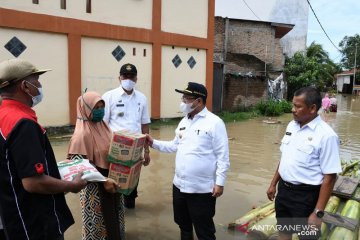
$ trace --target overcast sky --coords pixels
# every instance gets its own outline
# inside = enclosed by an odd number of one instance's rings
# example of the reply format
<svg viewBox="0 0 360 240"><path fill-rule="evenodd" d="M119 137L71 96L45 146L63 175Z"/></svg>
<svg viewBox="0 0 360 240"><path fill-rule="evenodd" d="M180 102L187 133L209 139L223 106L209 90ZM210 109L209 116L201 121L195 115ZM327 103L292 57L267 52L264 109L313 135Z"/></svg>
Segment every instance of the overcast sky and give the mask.
<svg viewBox="0 0 360 240"><path fill-rule="evenodd" d="M337 47L340 41L346 36L353 36L356 34L360 34L360 0L311 0L310 2L323 27L331 39ZM339 62L340 58L340 54L327 38L315 18L313 12L309 11L308 34L308 46L313 40L317 43L322 44L324 49L329 52L330 56L335 62Z"/></svg>
<svg viewBox="0 0 360 240"><path fill-rule="evenodd" d="M310 0L314 10L326 32L337 48L340 41L346 36L353 36L357 33L360 34L360 0ZM256 8L257 4L251 1L260 1L258 0L216 0L215 13L216 16L225 16L233 18L258 20L258 16L261 20L268 21L269 13L269 9L276 0L262 0L261 7ZM336 62L340 62L340 53L332 44L325 35L310 9L309 10L307 45L309 45L314 41L319 44L330 54L330 58ZM254 13L249 10L245 3L249 6ZM247 11L241 11L241 15L239 9L244 9Z"/></svg>

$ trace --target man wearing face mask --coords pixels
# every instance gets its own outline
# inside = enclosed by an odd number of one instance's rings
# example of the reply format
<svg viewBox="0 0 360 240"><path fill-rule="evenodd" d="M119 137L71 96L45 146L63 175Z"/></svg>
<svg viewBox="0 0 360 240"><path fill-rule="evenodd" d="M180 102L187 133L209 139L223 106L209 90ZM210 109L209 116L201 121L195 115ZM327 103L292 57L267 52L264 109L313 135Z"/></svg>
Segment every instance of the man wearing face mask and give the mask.
<svg viewBox="0 0 360 240"><path fill-rule="evenodd" d="M144 134L149 133L149 127L150 119L148 111L147 100L146 96L135 88L137 80L137 69L133 64L127 63L120 68L120 77L119 75L120 85L118 88L106 92L102 97L105 102L105 112L104 121L108 124L112 131L117 131L126 129L136 133L142 133ZM131 209L135 208L135 199L137 196L137 186L130 195L124 197L124 203L126 208ZM148 165L150 161L150 154L149 147L145 145L144 154L144 166Z"/></svg>
<svg viewBox="0 0 360 240"><path fill-rule="evenodd" d="M19 59L11 59L0 63L0 93L3 100L0 110L0 129L1 133L0 144L0 211L3 222L4 231L7 239L57 239L63 239L64 231L75 222L65 201L64 192L77 192L86 186L86 181L81 179L81 173L71 182L61 180L54 154L44 128L38 123L36 113L32 108L42 100L42 89L38 77L49 70L39 70L29 62Z"/></svg>
<svg viewBox="0 0 360 240"><path fill-rule="evenodd" d="M181 233L181 240L193 240L193 226L199 240L215 240L215 228L213 220L215 213L216 198L222 195L228 169L230 165L229 158L228 139L224 122L217 116L209 111L206 107L207 89L201 84L190 82L185 90L174 89L175 91L183 94L180 105L180 110L187 115L180 122L175 131L175 138L171 141L161 141L153 139L147 134L147 142L153 148L163 152L176 152L176 159L175 174L173 182L173 202L174 220L179 226Z"/></svg>

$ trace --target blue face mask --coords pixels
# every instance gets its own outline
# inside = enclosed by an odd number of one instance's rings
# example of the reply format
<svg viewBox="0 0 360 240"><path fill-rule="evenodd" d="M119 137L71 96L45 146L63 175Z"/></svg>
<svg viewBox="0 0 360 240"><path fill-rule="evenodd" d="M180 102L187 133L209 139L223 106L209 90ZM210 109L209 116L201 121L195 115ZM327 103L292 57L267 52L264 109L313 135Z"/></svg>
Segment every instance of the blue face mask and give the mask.
<svg viewBox="0 0 360 240"><path fill-rule="evenodd" d="M33 107L42 101L43 97L43 94L42 87L37 87L33 84L28 81L25 81L35 88L37 88L37 89L39 93L38 95L34 96L32 96L32 95L28 93L28 95L32 97L32 107Z"/></svg>
<svg viewBox="0 0 360 240"><path fill-rule="evenodd" d="M100 108L96 109L93 109L92 112L92 121L94 122L98 122L102 121L104 116L105 112L104 108Z"/></svg>

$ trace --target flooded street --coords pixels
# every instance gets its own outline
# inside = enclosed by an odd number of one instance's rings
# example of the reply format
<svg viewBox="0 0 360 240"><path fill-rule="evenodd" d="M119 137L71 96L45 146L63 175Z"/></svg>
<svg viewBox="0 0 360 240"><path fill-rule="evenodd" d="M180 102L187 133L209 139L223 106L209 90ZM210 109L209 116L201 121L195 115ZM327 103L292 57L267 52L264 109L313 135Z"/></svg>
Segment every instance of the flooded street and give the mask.
<svg viewBox="0 0 360 240"><path fill-rule="evenodd" d="M239 234L226 231L228 223L238 218L255 206L267 201L266 191L277 166L280 154L279 144L288 123L292 118L291 114L286 114L277 119L281 122L277 124L269 124L262 122L263 118L254 119L242 122L228 123L227 128L229 139L231 165L224 191L224 195L217 200L217 208L214 220L217 228L217 239L221 240L240 239ZM175 154L166 154L151 150L152 161L148 167L143 167L139 187L139 196L137 200L135 210L126 210L126 234L128 240L175 240L179 239L179 230L173 220L172 205L172 182L174 171ZM355 98L349 95L343 96L338 94L338 112L324 115L323 117L334 129L338 134L341 140L341 159L360 159L360 108L360 97ZM67 194L67 200L76 222L65 234L65 240L76 240L81 239L81 222L79 198L78 194ZM164 126L157 130L152 130L151 134L155 139L168 140L173 139L175 126ZM52 142L57 160L63 160L66 156L68 141Z"/></svg>

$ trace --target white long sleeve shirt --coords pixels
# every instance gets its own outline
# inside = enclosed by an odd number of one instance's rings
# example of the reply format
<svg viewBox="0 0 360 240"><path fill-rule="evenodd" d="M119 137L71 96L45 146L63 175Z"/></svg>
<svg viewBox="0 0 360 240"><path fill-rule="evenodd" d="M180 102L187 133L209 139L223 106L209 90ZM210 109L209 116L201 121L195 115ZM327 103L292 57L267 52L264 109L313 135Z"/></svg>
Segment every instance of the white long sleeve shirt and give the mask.
<svg viewBox="0 0 360 240"><path fill-rule="evenodd" d="M163 152L176 152L175 176L173 182L175 186L185 193L208 193L213 191L214 184L224 186L226 175L230 165L229 158L229 154L228 139L225 125L219 117L205 109L195 115L193 119L189 119L186 115L180 122L175 132L175 138L171 141L164 141L154 140L153 144L153 148Z"/></svg>

